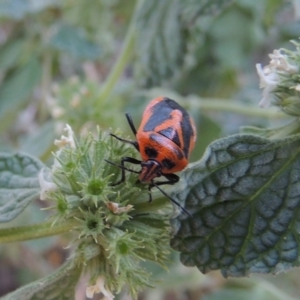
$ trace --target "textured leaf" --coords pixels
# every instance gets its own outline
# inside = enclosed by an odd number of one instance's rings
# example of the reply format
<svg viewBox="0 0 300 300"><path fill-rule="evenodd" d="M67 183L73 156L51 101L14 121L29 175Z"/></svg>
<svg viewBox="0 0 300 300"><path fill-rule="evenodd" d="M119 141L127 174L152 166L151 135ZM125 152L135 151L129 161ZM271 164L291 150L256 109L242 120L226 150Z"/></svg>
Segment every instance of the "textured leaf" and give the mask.
<svg viewBox="0 0 300 300"><path fill-rule="evenodd" d="M10 155L12 154L1 154L0 155L0 222L7 222L13 219L22 212L25 207L33 200L38 198L40 189L38 178L38 174L43 165L40 161L30 156L21 153Z"/></svg>
<svg viewBox="0 0 300 300"><path fill-rule="evenodd" d="M6 17L16 19L21 19L28 13L33 13L38 12L50 6L54 6L58 2L55 0L1 0L0 3L0 17Z"/></svg>
<svg viewBox="0 0 300 300"><path fill-rule="evenodd" d="M299 216L300 202L300 137L296 136L282 140L271 141L263 138L249 135L236 135L217 141L210 145L203 159L187 168L183 173L181 190L176 196L185 204L185 208L193 214L193 218L182 215L172 221L174 236L171 242L173 248L181 252L181 262L188 266L197 266L199 270L205 273L211 270L220 269L224 276L242 276L252 273L274 273L289 269L299 264L300 220Z"/></svg>
<svg viewBox="0 0 300 300"><path fill-rule="evenodd" d="M73 27L68 25L62 24L58 29L56 33L52 38L50 42L51 46L58 50L67 52L76 58L89 59L95 59L99 57L100 53L100 48L95 44L87 40L85 36L83 31L79 28Z"/></svg>
<svg viewBox="0 0 300 300"><path fill-rule="evenodd" d="M81 270L77 269L76 269L70 262L66 263L55 272L52 274L46 277L31 283L1 298L1 300L14 300L18 299L27 300L69 300L75 298L75 287L81 274Z"/></svg>
<svg viewBox="0 0 300 300"><path fill-rule="evenodd" d="M139 59L140 71L139 75L146 80L145 84L154 85L159 84L164 79L170 78L183 62L184 54L186 47L184 40L185 36L180 16L180 0L167 0L163 1L157 0L143 2L137 16L137 51Z"/></svg>
<svg viewBox="0 0 300 300"><path fill-rule="evenodd" d="M16 110L16 106L20 105L30 94L40 79L41 75L41 67L39 63L36 59L30 59L26 64L10 77L3 83L0 89L0 123L6 123L11 120L10 115L11 112Z"/></svg>
<svg viewBox="0 0 300 300"><path fill-rule="evenodd" d="M184 21L188 23L189 24L197 19L197 17L215 15L221 12L228 6L233 3L233 0L201 0L203 1L195 0L188 0L186 1L182 1L182 5L183 13L182 13Z"/></svg>

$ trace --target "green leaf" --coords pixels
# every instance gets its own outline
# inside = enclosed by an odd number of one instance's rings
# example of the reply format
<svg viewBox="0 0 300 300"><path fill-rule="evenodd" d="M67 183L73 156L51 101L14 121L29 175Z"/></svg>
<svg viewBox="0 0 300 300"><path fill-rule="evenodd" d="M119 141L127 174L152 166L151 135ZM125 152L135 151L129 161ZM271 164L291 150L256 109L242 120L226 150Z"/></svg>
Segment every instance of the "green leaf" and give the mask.
<svg viewBox="0 0 300 300"><path fill-rule="evenodd" d="M182 16L185 22L188 24L195 21L198 17L205 16L210 16L218 14L223 11L226 7L233 3L233 0L201 0L203 1L195 0L188 0L183 2L182 3Z"/></svg>
<svg viewBox="0 0 300 300"><path fill-rule="evenodd" d="M61 24L58 29L56 33L50 41L50 46L58 50L66 52L70 54L75 58L86 59L97 59L100 54L100 50L99 46L87 40L83 31L81 28L77 28L66 24Z"/></svg>
<svg viewBox="0 0 300 300"><path fill-rule="evenodd" d="M300 124L298 119L297 118L286 124L280 127L270 128L260 128L252 126L244 126L240 128L240 133L246 134L257 135L266 138L273 139L288 136L299 133L300 131Z"/></svg>
<svg viewBox="0 0 300 300"><path fill-rule="evenodd" d="M19 40L14 40L6 44L1 48L0 53L0 68L2 72L4 70L2 69L7 69L12 67L16 65L19 61L19 59L22 54L24 44L24 40L18 39Z"/></svg>
<svg viewBox="0 0 300 300"><path fill-rule="evenodd" d="M0 222L8 222L18 216L29 203L31 201L38 198L40 189L38 178L38 174L44 165L38 160L25 154L19 153L13 155L2 153L0 156Z"/></svg>
<svg viewBox="0 0 300 300"><path fill-rule="evenodd" d="M299 265L300 221L299 217L300 199L300 135L281 140L271 140L249 135L236 135L216 141L209 146L202 160L188 167L182 174L182 182L177 196L184 206L194 217L189 217L184 214L171 221L175 233L171 243L173 249L180 251L182 263L188 266L197 266L201 272L220 269L224 276L243 276L253 273L274 273L292 268Z"/></svg>
<svg viewBox="0 0 300 300"><path fill-rule="evenodd" d="M57 270L53 274L24 286L13 292L1 298L1 300L14 300L18 299L27 300L67 300L75 298L75 287L77 283L81 273L81 269L75 267L73 262L66 263Z"/></svg>
<svg viewBox="0 0 300 300"><path fill-rule="evenodd" d="M180 16L180 0L167 0L163 1L157 0L152 1L143 1L137 16L137 42L136 47L139 60L138 78L145 78L145 84L152 85L156 85L160 84L162 80L170 78L182 64L186 48L185 41L185 34L182 22Z"/></svg>
<svg viewBox="0 0 300 300"><path fill-rule="evenodd" d="M50 6L58 6L57 1L53 0L1 0L0 3L0 18L2 17L6 17L16 19L20 19L24 18L26 14L38 12Z"/></svg>
<svg viewBox="0 0 300 300"><path fill-rule="evenodd" d="M54 140L56 136L54 126L54 122L50 121L42 125L38 130L22 139L21 143L20 144L20 150L23 152L27 153L36 157L41 157L50 150L53 145L54 147Z"/></svg>
<svg viewBox="0 0 300 300"><path fill-rule="evenodd" d="M26 100L36 85L39 81L41 77L41 67L38 61L34 57L23 66L19 69L10 77L5 81L3 83L0 89L0 124L5 125L12 120L11 114L16 111L16 108Z"/></svg>

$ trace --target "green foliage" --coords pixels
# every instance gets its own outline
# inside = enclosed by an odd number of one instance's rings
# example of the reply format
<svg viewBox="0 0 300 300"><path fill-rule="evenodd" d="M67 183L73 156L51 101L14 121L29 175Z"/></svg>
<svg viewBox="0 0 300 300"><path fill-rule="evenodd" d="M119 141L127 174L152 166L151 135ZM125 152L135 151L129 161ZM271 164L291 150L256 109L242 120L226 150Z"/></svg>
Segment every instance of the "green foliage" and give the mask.
<svg viewBox="0 0 300 300"><path fill-rule="evenodd" d="M29 203L30 202L38 198L40 187L37 175L43 166L41 162L34 158L24 154L21 153L17 154L1 154L0 159L0 222L7 222L13 219L20 214Z"/></svg>
<svg viewBox="0 0 300 300"><path fill-rule="evenodd" d="M100 48L95 44L87 40L83 32L79 29L65 24L61 24L57 29L57 31L50 41L50 45L55 49L66 52L68 54L70 54L75 58L91 59L92 60L98 58L100 54Z"/></svg>
<svg viewBox="0 0 300 300"><path fill-rule="evenodd" d="M188 178L185 185L177 196L185 204L185 208L192 213L193 217L180 216L172 222L175 233L171 244L173 248L181 252L181 261L188 266L196 266L205 273L211 270L220 269L224 276L243 276L253 273L276 273L299 265L298 253L299 249L299 226L298 213L300 188L299 179L299 154L300 140L298 135L290 138L272 141L253 136L237 135L217 141L210 145L203 159L183 172L182 178Z"/></svg>
<svg viewBox="0 0 300 300"><path fill-rule="evenodd" d="M200 17L216 15L232 2L231 0L197 1L192 0L183 2L176 0L172 0L162 1L157 0L153 1L144 1L139 9L137 16L137 28L138 26L136 49L139 63L137 70L137 77L142 85L149 86L155 86L164 81L174 77L183 66L185 57L188 51L190 28L193 23ZM145 78L142 82L139 77Z"/></svg>
<svg viewBox="0 0 300 300"><path fill-rule="evenodd" d="M0 89L0 123L2 126L8 122L11 120L11 116L17 107L24 103L32 92L36 84L39 82L41 74L41 67L38 61L34 58L30 60L16 72L10 77L5 81Z"/></svg>
<svg viewBox="0 0 300 300"><path fill-rule="evenodd" d="M73 299L75 295L74 290L81 273L80 269L70 263L66 263L62 266L52 274L40 280L31 283L1 298L1 300L12 300L16 299L33 300L37 300L41 299L46 300L56 300L54 299L66 300Z"/></svg>
<svg viewBox="0 0 300 300"><path fill-rule="evenodd" d="M108 126L114 127L118 127L118 125L122 124L116 116L117 115L121 115L121 109L122 105L116 98L113 105L115 105L114 110L110 109L111 105L109 101L99 101L99 95L101 92L101 87L96 83L92 81L82 81L77 77L73 77L66 82L62 82L59 87L57 86L53 89L52 96L48 100L48 108L53 118L58 122L63 122L71 125L75 132L81 128L85 128L85 130L92 130L97 124L104 128Z"/></svg>
<svg viewBox="0 0 300 300"><path fill-rule="evenodd" d="M54 122L50 121L45 123L42 126L32 133L20 138L19 145L21 151L40 158L47 156L49 149L51 149L53 144L53 140L55 139L55 133Z"/></svg>
<svg viewBox="0 0 300 300"><path fill-rule="evenodd" d="M27 0L2 0L0 4L0 18L6 17L14 19L21 19L25 17L27 13L36 13L48 7L57 5L57 2L54 0L40 0L42 1L34 0L35 1Z"/></svg>
<svg viewBox="0 0 300 300"><path fill-rule="evenodd" d="M141 29L137 33L137 52L140 62L140 70L137 75L145 78L145 82L142 84L151 85L156 85L164 79L170 78L182 64L186 49L184 28L181 22L180 15L180 0L172 0L160 1L157 0L153 1L144 1L141 6L137 18L137 27Z"/></svg>
<svg viewBox="0 0 300 300"><path fill-rule="evenodd" d="M18 60L22 53L22 49L24 41L20 39L21 40L14 40L2 47L0 51L0 68L1 70L5 70L10 68L13 67Z"/></svg>
<svg viewBox="0 0 300 300"><path fill-rule="evenodd" d="M234 281L230 284L230 282L223 290L215 291L210 294L203 297L204 300L214 300L225 299L240 300L240 299L247 300L258 299L273 300L271 299L278 300L283 300L281 299L290 300L295 299L284 294L274 286L269 285L268 283L263 280L254 280L249 279L244 281L243 285L239 285L238 282Z"/></svg>
<svg viewBox="0 0 300 300"><path fill-rule="evenodd" d="M139 290L151 285L148 272L139 266L140 260L149 260L164 265L168 255L168 231L167 216L157 214L158 207L151 208L148 201L146 186L136 187L136 176L128 176L126 182L115 187L110 186L120 178L120 170L117 166L109 164L106 160L118 163L123 155L134 157L134 147L118 142L115 138L100 133L96 139L91 134L79 140L73 135L71 129L67 126L68 136L54 142L61 148L56 154L55 162L48 175L49 180L40 178L43 199L52 200L56 205L56 214L52 216L53 224L63 225L77 221L73 228L74 241L77 247L74 263L88 270L90 283L94 283L99 277L104 278L109 290L115 293L119 291L127 284L134 299ZM99 254L90 260L82 259L81 250L95 246L99 247ZM165 202L161 202L160 209L164 208ZM148 217L143 217L144 212ZM141 204L144 208L141 211ZM135 205L137 202L140 207Z"/></svg>
<svg viewBox="0 0 300 300"><path fill-rule="evenodd" d="M185 22L189 25L194 22L195 22L198 17L202 17L206 16L210 17L222 12L225 8L234 2L234 0L212 0L214 1L206 0L199 1L195 0L188 0L186 1L181 3L182 8L184 12L183 14L183 18Z"/></svg>
<svg viewBox="0 0 300 300"><path fill-rule="evenodd" d="M297 21L291 4L281 0L210 0L123 1L119 0L60 0L1 0L0 5L0 152L22 151L38 157L40 161L26 154L0 154L0 221L5 223L0 230L0 243L7 243L33 239L66 233L52 248L61 249L69 243L68 262L52 274L10 293L2 299L74 299L74 289L80 275L88 279L86 292L89 296L98 293L111 300L116 293L130 291L133 297L138 297L138 291L143 290L145 299L169 298L168 291L150 291L145 288L157 285L158 271L148 263L153 262L164 267L169 263L172 272L159 275L175 294L182 288L193 297L200 294L207 299L224 298L289 299L270 284L264 284L256 275L254 281L239 279L233 282L219 277L216 272L195 278L196 271L184 271L172 260L168 262L169 242L181 253L181 261L186 265L197 266L200 271L220 270L224 276L243 276L255 273L277 273L298 265L299 147L299 45L295 41L296 49L278 51L268 66L258 68L263 92L263 102L268 104L273 97L281 113L273 109L259 110L256 106L260 96L254 63L264 61L271 49L285 47L288 40L298 38ZM111 185L120 179L121 171L118 167L122 156L141 158L131 145L124 145L105 134L92 135L96 128L131 132L123 113L130 112L136 125L150 97L169 96L188 109L194 118L198 133L196 146L189 161L196 161L180 174L181 179L177 185L163 187L167 194L179 201L194 217L179 213L176 206L171 213L169 200L153 187L153 201L149 204L148 185L137 182L138 174L126 172L126 181L118 186ZM16 266L16 242L0 249L0 265L12 258ZM42 213L50 218L44 222L24 226L23 220L36 222L35 212L49 204L53 206ZM34 273L51 271L44 262L40 266L38 258L32 265ZM30 243L22 243L22 257L31 253ZM55 140L66 124L67 135ZM52 156L53 140L60 149ZM241 135L232 135L244 124ZM13 269L13 276L22 278L18 270ZM141 167L125 165L137 172ZM47 202L32 201L39 197ZM205 156L198 160L206 148Z"/></svg>

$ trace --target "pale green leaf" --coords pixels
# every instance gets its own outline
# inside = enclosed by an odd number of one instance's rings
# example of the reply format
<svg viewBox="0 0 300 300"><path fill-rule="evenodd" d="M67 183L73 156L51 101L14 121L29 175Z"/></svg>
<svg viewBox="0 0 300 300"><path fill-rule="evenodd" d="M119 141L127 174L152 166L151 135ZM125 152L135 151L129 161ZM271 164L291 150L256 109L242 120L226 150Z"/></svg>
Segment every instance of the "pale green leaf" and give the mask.
<svg viewBox="0 0 300 300"><path fill-rule="evenodd" d="M16 40L14 40L4 45L0 50L0 68L2 72L4 70L2 69L7 69L12 67L16 65L16 63L18 63L23 50L24 41L20 39Z"/></svg>
<svg viewBox="0 0 300 300"><path fill-rule="evenodd" d="M216 141L209 146L202 160L190 166L182 173L180 191L177 196L184 206L193 216L181 215L172 221L174 236L171 243L173 248L181 252L181 261L188 266L197 266L201 272L220 269L224 276L243 276L253 273L276 273L299 265L300 220L299 216L300 204L300 135L282 140L271 140L249 135L237 135Z"/></svg>
<svg viewBox="0 0 300 300"><path fill-rule="evenodd" d="M56 136L55 130L54 127L54 122L50 121L44 124L37 130L33 133L23 138L20 144L20 150L36 157L40 157L49 151L54 144L54 140Z"/></svg>
<svg viewBox="0 0 300 300"><path fill-rule="evenodd" d="M12 154L1 153L0 156L0 222L8 222L18 216L29 203L31 201L39 197L40 188L38 178L38 174L44 165L38 160L32 157L22 153Z"/></svg>
<svg viewBox="0 0 300 300"><path fill-rule="evenodd" d="M0 88L0 124L7 124L11 119L10 114L14 112L18 106L24 102L28 97L33 90L36 85L39 81L41 77L41 68L40 64L36 59L32 58L23 66L19 69L10 77L6 81L5 80Z"/></svg>
<svg viewBox="0 0 300 300"><path fill-rule="evenodd" d="M75 58L88 59L97 59L100 54L100 47L92 42L88 41L82 29L71 26L65 24L61 24L58 29L56 33L52 38L49 45L58 50L66 52L71 55Z"/></svg>
<svg viewBox="0 0 300 300"><path fill-rule="evenodd" d="M0 18L3 17L11 18L16 19L20 19L24 18L26 14L31 13L35 13L40 11L50 6L53 6L58 4L58 0L0 0Z"/></svg>
<svg viewBox="0 0 300 300"><path fill-rule="evenodd" d="M79 268L75 268L74 264L71 262L66 263L56 271L52 274L48 276L36 281L26 285L11 293L1 298L1 300L15 300L19 299L26 300L69 300L75 298L75 287L81 274L81 270Z"/></svg>
<svg viewBox="0 0 300 300"><path fill-rule="evenodd" d="M240 132L244 134L258 135L259 136L266 138L273 138L271 139L278 138L284 136L290 136L299 132L300 130L300 124L298 119L295 119L290 122L280 127L270 128L260 128L252 126L244 126L240 128Z"/></svg>

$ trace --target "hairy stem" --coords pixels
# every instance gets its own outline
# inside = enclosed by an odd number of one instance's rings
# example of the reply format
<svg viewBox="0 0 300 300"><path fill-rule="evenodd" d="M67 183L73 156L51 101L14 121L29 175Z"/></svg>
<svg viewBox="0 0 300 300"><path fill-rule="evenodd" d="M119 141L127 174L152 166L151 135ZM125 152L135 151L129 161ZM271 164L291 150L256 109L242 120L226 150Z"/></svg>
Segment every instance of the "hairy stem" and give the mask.
<svg viewBox="0 0 300 300"><path fill-rule="evenodd" d="M193 101L193 106L198 107L203 110L210 111L214 111L227 112L245 115L247 116L254 117L273 118L271 119L282 118L287 117L287 115L281 112L276 109L264 109L256 107L244 105L233 102L229 102L225 100L220 99L205 99L201 98L201 101Z"/></svg>
<svg viewBox="0 0 300 300"><path fill-rule="evenodd" d="M69 221L62 224L52 225L52 223L47 222L26 226L0 229L0 243L16 242L46 237L55 235L71 231L77 223L73 221Z"/></svg>

